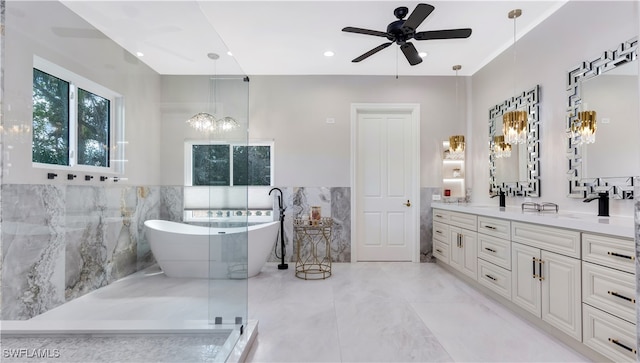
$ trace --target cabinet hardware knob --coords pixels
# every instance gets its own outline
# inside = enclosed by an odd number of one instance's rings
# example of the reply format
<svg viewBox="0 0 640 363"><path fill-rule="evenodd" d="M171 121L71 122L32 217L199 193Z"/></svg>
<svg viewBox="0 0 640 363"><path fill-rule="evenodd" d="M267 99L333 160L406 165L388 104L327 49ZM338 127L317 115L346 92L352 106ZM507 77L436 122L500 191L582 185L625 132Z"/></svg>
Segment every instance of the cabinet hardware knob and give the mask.
<svg viewBox="0 0 640 363"><path fill-rule="evenodd" d="M498 229L496 227L488 225L483 226L488 229L494 230Z"/></svg>
<svg viewBox="0 0 640 363"><path fill-rule="evenodd" d="M636 349L634 349L625 345L621 343L616 339L610 338L608 338L609 342L621 347L626 350L635 354L637 354L637 353Z"/></svg>
<svg viewBox="0 0 640 363"><path fill-rule="evenodd" d="M494 281L498 280L494 277L490 275L486 274L485 275L486 277Z"/></svg>
<svg viewBox="0 0 640 363"><path fill-rule="evenodd" d="M616 292L610 291L608 291L608 294L614 296L628 301L634 303L636 302L636 300L632 298L627 297Z"/></svg>
<svg viewBox="0 0 640 363"><path fill-rule="evenodd" d="M608 251L607 254L611 256L623 258L633 260L635 260L635 257L633 256L631 256L620 254L613 252Z"/></svg>
<svg viewBox="0 0 640 363"><path fill-rule="evenodd" d="M490 252L495 253L496 253L496 250L489 248L485 247L484 249Z"/></svg>
<svg viewBox="0 0 640 363"><path fill-rule="evenodd" d="M442 250L438 249L436 249L437 252L442 253Z"/></svg>

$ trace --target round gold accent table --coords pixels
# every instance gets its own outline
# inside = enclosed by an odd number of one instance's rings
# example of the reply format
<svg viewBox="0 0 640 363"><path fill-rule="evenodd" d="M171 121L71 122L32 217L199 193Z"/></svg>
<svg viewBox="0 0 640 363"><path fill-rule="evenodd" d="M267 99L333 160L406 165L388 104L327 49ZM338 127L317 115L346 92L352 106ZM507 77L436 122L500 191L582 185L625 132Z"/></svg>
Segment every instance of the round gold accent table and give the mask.
<svg viewBox="0 0 640 363"><path fill-rule="evenodd" d="M331 246L330 246L332 227L332 219L328 217L323 217L318 220L314 220L295 218L293 223L296 247L296 258L295 271L296 277L307 280L310 279L325 279L331 276Z"/></svg>

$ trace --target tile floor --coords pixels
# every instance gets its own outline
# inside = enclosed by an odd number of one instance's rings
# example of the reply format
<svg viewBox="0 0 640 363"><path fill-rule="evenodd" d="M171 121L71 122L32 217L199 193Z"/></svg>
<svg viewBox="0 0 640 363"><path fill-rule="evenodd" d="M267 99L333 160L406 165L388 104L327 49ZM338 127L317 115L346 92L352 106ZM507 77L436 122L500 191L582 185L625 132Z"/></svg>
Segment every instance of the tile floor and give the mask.
<svg viewBox="0 0 640 363"><path fill-rule="evenodd" d="M358 264L333 264L333 276L325 280L307 281L295 278L291 263L288 271L279 271L274 264L268 264L259 275L249 280L249 319L259 319L259 333L248 357L249 362L525 362L585 362L589 360L473 288L436 264L428 263L356 263Z"/></svg>
<svg viewBox="0 0 640 363"><path fill-rule="evenodd" d="M247 281L230 282L234 300L248 291L249 319L259 320L258 335L246 358L248 362L561 362L584 362L589 360L474 289L436 264L426 263L337 263L333 265L333 276L325 280L306 281L294 277L294 264L289 264L289 270L278 270L275 263L266 265L261 274ZM207 319L207 280L172 279L149 269L84 296L38 317L38 321L68 321L93 320L99 314L112 323L158 319L175 322ZM160 347L168 352L162 362L200 362L216 360L211 347L194 340L162 340ZM81 342L88 355L83 356L81 350L73 347L73 361L108 361L105 355L96 356L96 351L116 351L116 346L105 346L105 341ZM130 351L142 351L159 342L128 340L125 347ZM245 307L231 306L228 313L232 316ZM131 355L115 360L134 362ZM155 361L142 356L140 361ZM62 363L65 359L51 359Z"/></svg>

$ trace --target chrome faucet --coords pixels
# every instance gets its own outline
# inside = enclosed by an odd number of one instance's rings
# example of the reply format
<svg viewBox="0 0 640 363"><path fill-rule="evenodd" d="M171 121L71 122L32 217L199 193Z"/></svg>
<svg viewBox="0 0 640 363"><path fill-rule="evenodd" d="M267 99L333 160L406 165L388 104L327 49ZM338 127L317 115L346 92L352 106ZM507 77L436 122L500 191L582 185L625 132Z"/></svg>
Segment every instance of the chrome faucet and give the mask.
<svg viewBox="0 0 640 363"><path fill-rule="evenodd" d="M591 197L584 199L584 203L590 202L597 199L598 201L598 216L604 216L608 217L609 215L609 199L608 192L600 192L597 196Z"/></svg>
<svg viewBox="0 0 640 363"><path fill-rule="evenodd" d="M499 207L506 207L506 195L505 191L500 190L497 194L492 195L491 198L498 197L499 197Z"/></svg>

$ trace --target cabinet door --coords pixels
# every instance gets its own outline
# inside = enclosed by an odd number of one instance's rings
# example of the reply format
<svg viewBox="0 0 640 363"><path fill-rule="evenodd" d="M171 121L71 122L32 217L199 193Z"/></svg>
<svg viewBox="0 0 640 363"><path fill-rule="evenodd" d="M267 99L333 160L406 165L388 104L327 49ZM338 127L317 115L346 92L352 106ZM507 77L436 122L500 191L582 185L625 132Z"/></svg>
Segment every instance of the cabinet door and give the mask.
<svg viewBox="0 0 640 363"><path fill-rule="evenodd" d="M462 236L461 240L463 257L462 272L473 279L477 280L477 232L468 231L463 229L462 232Z"/></svg>
<svg viewBox="0 0 640 363"><path fill-rule="evenodd" d="M512 302L538 317L541 317L541 282L536 276L539 271L537 260L540 256L540 250L532 247L516 243L512 243L512 293L511 298Z"/></svg>
<svg viewBox="0 0 640 363"><path fill-rule="evenodd" d="M581 264L580 260L573 258L546 251L541 251L542 278L542 319L550 324L563 331L567 334L580 341L582 340L581 295Z"/></svg>
<svg viewBox="0 0 640 363"><path fill-rule="evenodd" d="M462 229L454 226L449 226L449 232L450 236L449 243L450 248L449 252L450 260L450 265L459 271L463 271L464 260L464 256L461 245L462 239Z"/></svg>

